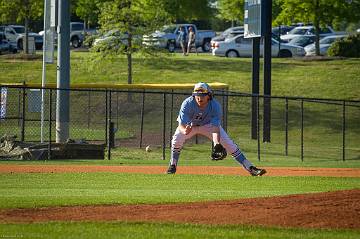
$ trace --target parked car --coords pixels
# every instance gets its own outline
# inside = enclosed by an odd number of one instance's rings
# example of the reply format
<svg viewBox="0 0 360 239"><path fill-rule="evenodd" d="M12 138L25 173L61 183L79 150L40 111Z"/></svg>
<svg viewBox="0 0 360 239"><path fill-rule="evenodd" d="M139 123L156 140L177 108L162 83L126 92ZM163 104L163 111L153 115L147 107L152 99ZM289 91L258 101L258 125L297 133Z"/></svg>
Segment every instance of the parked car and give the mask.
<svg viewBox="0 0 360 239"><path fill-rule="evenodd" d="M70 25L70 43L72 47L77 48L81 47L81 46L83 43L86 31L85 33L85 31L84 24L80 22L71 22ZM57 33L55 32L54 35L54 39L56 45L57 42ZM45 31L41 31L40 30L39 35L43 36L44 32Z"/></svg>
<svg viewBox="0 0 360 239"><path fill-rule="evenodd" d="M95 28L90 28L92 29L86 29L85 32L84 40L82 45L88 47L92 47L95 40L101 36L99 29Z"/></svg>
<svg viewBox="0 0 360 239"><path fill-rule="evenodd" d="M232 32L223 40L222 41L227 40L225 39L230 39L238 35L243 35L244 33L244 31L239 31L237 32ZM279 42L280 41L281 43L285 43L287 42L282 41L277 35L273 34L272 33L272 38ZM216 47L216 43L221 41L222 40L214 41L216 40L211 40L211 48L213 49Z"/></svg>
<svg viewBox="0 0 360 239"><path fill-rule="evenodd" d="M272 38L281 43L287 43L287 42L283 40L278 36L280 35L275 35L277 34L272 33Z"/></svg>
<svg viewBox="0 0 360 239"><path fill-rule="evenodd" d="M281 39L288 42L292 40L294 38L301 35L315 35L315 27L313 26L298 26L300 27L296 27L289 32L288 34L284 35L281 36ZM319 31L320 38L326 37L324 36L334 35L336 34L332 28L328 26L323 28Z"/></svg>
<svg viewBox="0 0 360 239"><path fill-rule="evenodd" d="M4 32L0 32L0 55L6 53L17 53L17 47L12 44L7 40Z"/></svg>
<svg viewBox="0 0 360 239"><path fill-rule="evenodd" d="M231 27L222 32L219 36L216 36L212 38L212 41L223 41L227 38L230 38L236 35L233 34L237 34L244 33L244 27L242 26L237 26L235 27Z"/></svg>
<svg viewBox="0 0 360 239"><path fill-rule="evenodd" d="M244 34L244 27L242 26L238 26L236 27L232 27L227 29L218 36L216 36L212 38L210 44L211 42L211 48L213 49L215 47L215 43L218 42L223 41L228 38L231 38L238 35L243 34Z"/></svg>
<svg viewBox="0 0 360 239"><path fill-rule="evenodd" d="M281 25L282 26L273 27L272 30L273 35L275 35L279 36L288 34L294 27L295 29L295 26L291 26Z"/></svg>
<svg viewBox="0 0 360 239"><path fill-rule="evenodd" d="M70 38L71 46L75 48L81 47L82 44L84 40L85 32L85 27L83 23L81 22L71 22L70 25Z"/></svg>
<svg viewBox="0 0 360 239"><path fill-rule="evenodd" d="M316 36L314 35L300 35L302 36L298 36L289 41L289 44L304 47L315 42L316 38Z"/></svg>
<svg viewBox="0 0 360 239"><path fill-rule="evenodd" d="M333 43L337 40L347 37L347 35L332 35L334 36L329 36L325 37L319 41L319 45L320 55L326 56L327 55L327 51L328 49L331 45ZM314 43L305 47L306 56L311 56L316 55L315 44L316 43Z"/></svg>
<svg viewBox="0 0 360 239"><path fill-rule="evenodd" d="M25 27L20 25L8 25L4 26L0 26L0 32L4 32L6 39L10 41L10 43L15 44L19 50L23 50L23 40L25 37ZM38 49L42 49L43 43L43 37L37 33L31 32L29 32L28 35L29 37L33 37L35 42L35 48Z"/></svg>
<svg viewBox="0 0 360 239"><path fill-rule="evenodd" d="M239 35L227 40L216 43L215 47L212 51L213 56L239 57L248 57L252 56L252 38L246 38L245 39L243 35ZM285 57L300 56L304 56L305 54L303 47L295 46L293 45L280 43L274 39L272 39L272 57ZM260 53L262 56L263 48L263 44L261 40L260 49ZM280 44L280 50L278 49Z"/></svg>
<svg viewBox="0 0 360 239"><path fill-rule="evenodd" d="M127 33L122 33L118 30L111 30L100 36L94 40L93 46L97 46L101 44L113 45L114 44L119 44L127 45L127 40L128 36Z"/></svg>
<svg viewBox="0 0 360 239"><path fill-rule="evenodd" d="M243 35L244 33L244 31L240 31L242 32L232 32L229 34L228 34L226 38L222 39L223 38L218 39L214 39L214 37L211 41L211 49L215 48L216 43L219 42L227 40L225 39L230 39L238 35Z"/></svg>
<svg viewBox="0 0 360 239"><path fill-rule="evenodd" d="M211 46L210 43L212 38L216 35L214 31L210 30L198 30L194 24L175 24L171 25L165 25L162 29L155 32L148 36L143 36L143 44L148 46L152 46L161 48L165 48L172 52L177 48L180 48L180 44L178 40L179 29L182 25L184 27L187 34L188 34L188 29L191 25L196 35L195 44L196 47L202 47L203 52L207 52L211 50Z"/></svg>

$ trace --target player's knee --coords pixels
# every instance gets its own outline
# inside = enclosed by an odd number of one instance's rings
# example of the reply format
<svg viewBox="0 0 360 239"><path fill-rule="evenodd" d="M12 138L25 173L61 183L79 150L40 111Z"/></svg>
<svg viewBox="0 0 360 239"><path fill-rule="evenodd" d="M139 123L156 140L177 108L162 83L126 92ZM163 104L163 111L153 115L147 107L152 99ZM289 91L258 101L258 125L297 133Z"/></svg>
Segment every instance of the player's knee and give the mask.
<svg viewBox="0 0 360 239"><path fill-rule="evenodd" d="M183 144L184 144L184 140L182 139L180 139L182 138L177 136L179 135L174 135L172 139L171 144L172 148L182 148Z"/></svg>
<svg viewBox="0 0 360 239"><path fill-rule="evenodd" d="M183 145L183 142L175 141L173 140L171 145L173 149L176 148L177 148L181 149Z"/></svg>

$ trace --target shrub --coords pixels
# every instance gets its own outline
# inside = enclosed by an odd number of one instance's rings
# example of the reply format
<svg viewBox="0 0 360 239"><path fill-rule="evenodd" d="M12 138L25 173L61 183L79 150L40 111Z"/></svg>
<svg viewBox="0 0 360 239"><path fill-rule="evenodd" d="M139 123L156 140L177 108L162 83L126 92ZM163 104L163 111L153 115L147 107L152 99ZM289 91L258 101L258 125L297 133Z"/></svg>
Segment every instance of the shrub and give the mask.
<svg viewBox="0 0 360 239"><path fill-rule="evenodd" d="M84 41L84 45L90 48L91 47L92 47L95 40L95 39L99 37L97 34L93 34L95 35L86 35Z"/></svg>
<svg viewBox="0 0 360 239"><path fill-rule="evenodd" d="M335 42L329 47L328 51L328 55L331 56L355 57L360 57L360 33L356 33L358 34L351 35L345 38Z"/></svg>

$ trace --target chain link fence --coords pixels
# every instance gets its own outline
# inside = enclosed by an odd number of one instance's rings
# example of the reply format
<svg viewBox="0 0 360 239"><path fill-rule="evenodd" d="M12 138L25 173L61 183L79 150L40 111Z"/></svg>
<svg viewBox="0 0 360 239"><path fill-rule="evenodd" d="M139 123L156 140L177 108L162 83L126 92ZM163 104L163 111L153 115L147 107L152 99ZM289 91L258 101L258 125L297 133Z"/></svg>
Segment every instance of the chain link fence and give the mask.
<svg viewBox="0 0 360 239"><path fill-rule="evenodd" d="M298 157L302 160L307 157L316 157L337 160L360 159L359 135L360 131L360 101L353 101L326 99L318 99L287 97L271 97L271 143L264 143L262 139L263 112L264 108L262 96L245 94L223 90L216 90L215 97L223 107L223 115L222 124L229 134L245 151L257 153L259 161L266 154ZM70 138L76 141L108 145L107 157L138 158L144 157L139 152L149 145L160 151L161 158L164 160L170 146L171 137L177 126L176 120L182 101L191 94L188 90L157 90L145 89L141 90L97 89L70 89L70 104L69 113L70 117L69 132ZM54 142L56 137L56 94L58 90L53 88L44 89L43 127L41 127L41 89L24 86L2 86L0 130L0 135L16 135L20 141L31 142ZM199 136L192 139L189 144L207 144L211 147L209 141Z"/></svg>

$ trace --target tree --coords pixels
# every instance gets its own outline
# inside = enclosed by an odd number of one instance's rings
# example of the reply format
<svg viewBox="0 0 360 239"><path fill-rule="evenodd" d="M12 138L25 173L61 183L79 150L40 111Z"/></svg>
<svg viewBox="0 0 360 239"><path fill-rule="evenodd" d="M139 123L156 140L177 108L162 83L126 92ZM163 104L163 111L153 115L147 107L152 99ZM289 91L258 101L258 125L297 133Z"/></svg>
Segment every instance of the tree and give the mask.
<svg viewBox="0 0 360 239"><path fill-rule="evenodd" d="M359 20L360 0L283 0L281 12L275 21L281 23L290 24L294 22L301 22L312 23L315 28L316 41L315 42L316 51L316 55L320 55L319 46L319 34L320 28L326 25L332 25L342 20L353 21Z"/></svg>
<svg viewBox="0 0 360 239"><path fill-rule="evenodd" d="M28 33L29 31L28 26L30 20L37 20L43 16L44 4L44 0L0 0L0 18L1 24L8 23L16 23L25 25L25 42L28 42ZM25 46L25 53L28 54L28 44L24 44Z"/></svg>
<svg viewBox="0 0 360 239"><path fill-rule="evenodd" d="M163 25L169 21L169 16L165 10L165 1L155 0L113 0L104 2L101 6L101 12L99 18L102 32L117 31L122 36L115 39L115 44L101 49L103 54L103 55L124 54L127 56L128 68L128 84L132 84L132 56L133 52L141 49L142 45L140 36L151 32L158 27Z"/></svg>
<svg viewBox="0 0 360 239"><path fill-rule="evenodd" d="M101 4L107 0L78 0L75 4L76 4L75 9L76 15L83 19L87 28L91 25L97 25L98 21L98 16L99 18Z"/></svg>
<svg viewBox="0 0 360 239"><path fill-rule="evenodd" d="M274 20L278 17L278 15L281 13L282 9L283 0L272 0L272 19L274 24Z"/></svg>
<svg viewBox="0 0 360 239"><path fill-rule="evenodd" d="M233 27L234 23L239 24L243 22L244 18L244 0L220 0L218 1L217 2L217 7L219 12L218 16L219 18L227 21L231 21Z"/></svg>
<svg viewBox="0 0 360 239"><path fill-rule="evenodd" d="M195 0L197 1L191 0L163 0L165 10L169 15L173 21L178 22L200 20L204 19L208 19L212 16L213 12L213 8L211 6L212 0Z"/></svg>

